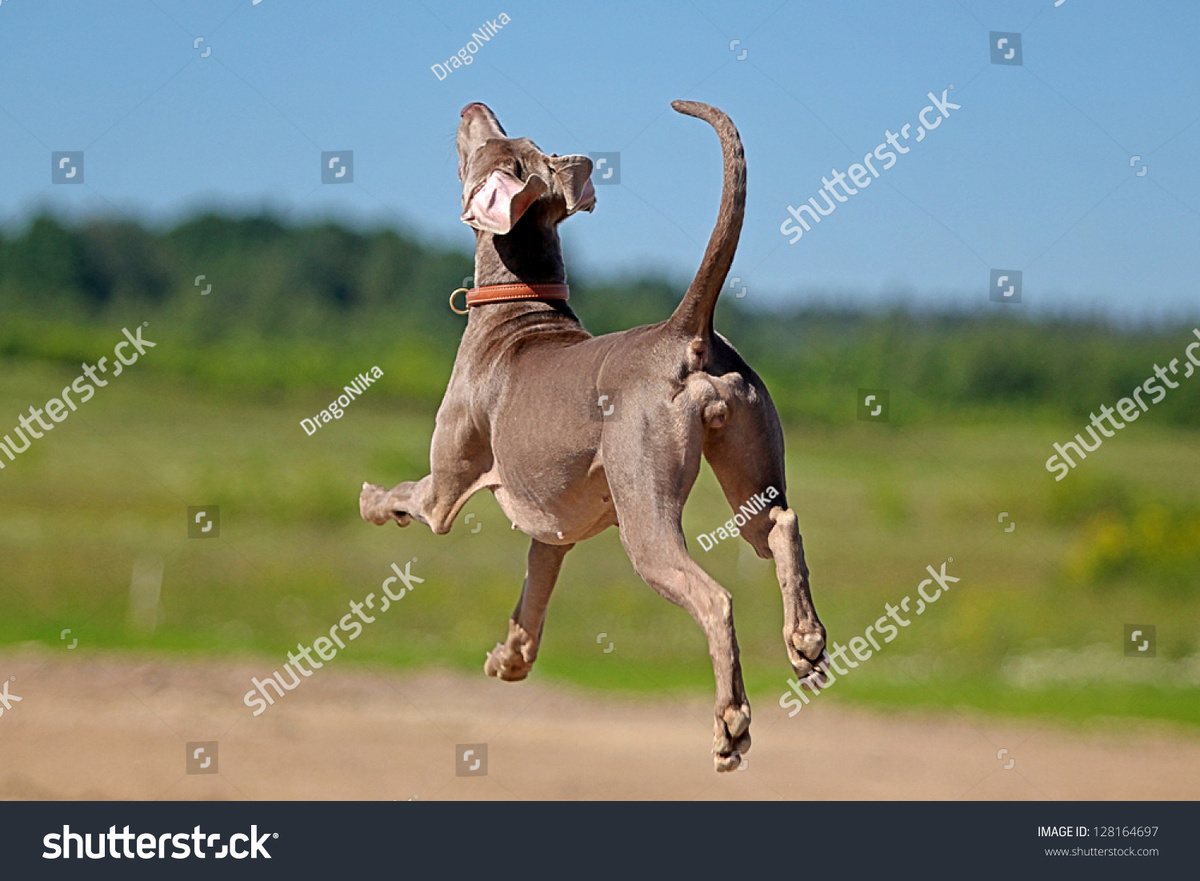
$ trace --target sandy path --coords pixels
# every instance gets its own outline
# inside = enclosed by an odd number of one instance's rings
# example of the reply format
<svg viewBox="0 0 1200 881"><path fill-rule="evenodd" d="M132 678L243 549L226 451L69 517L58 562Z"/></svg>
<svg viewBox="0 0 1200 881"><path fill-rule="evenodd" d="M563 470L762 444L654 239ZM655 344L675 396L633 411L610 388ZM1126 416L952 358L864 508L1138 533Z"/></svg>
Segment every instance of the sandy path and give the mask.
<svg viewBox="0 0 1200 881"><path fill-rule="evenodd" d="M1200 797L1200 739L1165 728L1106 724L1089 733L1069 732L1034 723L1003 721L964 715L932 716L868 712L833 701L808 707L790 720L768 695L755 695L754 742L745 771L717 776L710 765L711 705L695 697L639 699L603 697L534 680L514 685L457 673L386 673L346 667L320 671L257 718L241 702L251 676L270 673L262 662L140 660L123 655L50 653L42 651L0 653L0 677L9 678L9 693L23 698L0 717L0 798L11 799L616 799L1192 799ZM218 775L185 774L186 741L219 741ZM488 743L488 776L460 777L455 774L456 744Z"/></svg>

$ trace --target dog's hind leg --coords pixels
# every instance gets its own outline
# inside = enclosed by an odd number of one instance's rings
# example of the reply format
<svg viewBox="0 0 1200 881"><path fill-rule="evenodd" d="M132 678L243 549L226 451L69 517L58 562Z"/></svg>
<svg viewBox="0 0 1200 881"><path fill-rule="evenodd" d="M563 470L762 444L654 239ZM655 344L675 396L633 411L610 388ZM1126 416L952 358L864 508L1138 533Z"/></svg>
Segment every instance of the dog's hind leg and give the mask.
<svg viewBox="0 0 1200 881"><path fill-rule="evenodd" d="M706 633L716 684L716 694L713 749L715 766L718 771L735 770L750 747L750 707L743 683L730 594L688 555L681 526L677 520L653 520L622 512L618 504L622 540L637 573L661 595L689 612Z"/></svg>
<svg viewBox="0 0 1200 881"><path fill-rule="evenodd" d="M797 517L787 502L783 435L775 408L760 378L742 361L720 386L727 393L722 396L727 409L722 427L708 433L703 450L734 512L740 511L749 519L739 530L761 558L773 559L782 594L784 615L783 636L789 660L799 679L815 675L814 685L822 678L814 666L824 653L826 636L811 597L807 567Z"/></svg>
<svg viewBox="0 0 1200 881"><path fill-rule="evenodd" d="M484 669L487 674L508 681L518 681L526 678L537 656L549 600L560 572L563 558L574 545L549 545L533 539L528 554L527 571L521 595L510 621L507 642L497 644L494 650L488 654Z"/></svg>
<svg viewBox="0 0 1200 881"><path fill-rule="evenodd" d="M616 423L606 427L605 466L619 522L621 540L639 576L665 598L687 610L706 633L716 684L713 754L717 771L735 770L750 747L750 705L744 688L730 594L689 556L681 523L682 507L698 473L700 458L700 431L689 431L667 412L652 421L663 429L656 433L644 433L641 424ZM672 427L684 430L686 437L675 436Z"/></svg>

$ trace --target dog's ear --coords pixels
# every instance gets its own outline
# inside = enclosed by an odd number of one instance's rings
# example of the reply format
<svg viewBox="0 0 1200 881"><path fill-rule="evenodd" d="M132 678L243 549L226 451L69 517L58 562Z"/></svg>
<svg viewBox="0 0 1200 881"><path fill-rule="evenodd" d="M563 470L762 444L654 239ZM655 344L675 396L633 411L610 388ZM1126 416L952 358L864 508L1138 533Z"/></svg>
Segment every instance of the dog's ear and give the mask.
<svg viewBox="0 0 1200 881"><path fill-rule="evenodd" d="M523 183L515 176L505 171L494 170L483 185L470 199L466 209L461 216L461 220L475 228L498 235L506 235L535 201L549 189L547 183L536 174L529 175L528 180Z"/></svg>
<svg viewBox="0 0 1200 881"><path fill-rule="evenodd" d="M580 210L591 212L595 208L596 197L590 178L593 167L592 161L585 155L550 156L548 160L553 172L556 183L565 196L568 216Z"/></svg>

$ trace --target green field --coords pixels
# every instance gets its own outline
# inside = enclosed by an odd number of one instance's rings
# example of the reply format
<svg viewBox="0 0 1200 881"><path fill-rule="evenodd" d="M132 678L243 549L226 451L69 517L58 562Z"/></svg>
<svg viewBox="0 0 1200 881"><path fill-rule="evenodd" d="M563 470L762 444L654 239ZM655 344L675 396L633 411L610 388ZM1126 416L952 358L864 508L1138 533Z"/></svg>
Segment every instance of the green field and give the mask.
<svg viewBox="0 0 1200 881"><path fill-rule="evenodd" d="M197 381L195 371L160 371L155 365L184 357L163 344L0 472L0 644L61 647L60 632L68 627L84 648L255 656L269 674L299 642L310 644L408 559L425 583L369 626L334 664L453 665L482 671L483 654L502 638L520 589L527 538L513 531L489 494L475 496L449 536L436 537L423 527L373 527L358 518L357 499L362 480L390 484L425 474L435 403L413 391L408 351L391 352L381 379L337 421L307 437L298 421L322 409L368 360L348 354L324 380L251 386ZM943 562L962 580L876 656L816 699L902 707L964 708L1077 722L1098 717L1141 717L1200 724L1200 469L1196 468L1199 431L1151 413L1113 438L1059 484L1043 467L1050 445L1082 430L1083 420L1018 406L924 408L921 419L905 419L907 396L895 389L890 424L855 422L853 415L806 424L800 406L788 409L789 496L800 516L818 608L833 640L855 637ZM712 689L704 637L686 613L663 600L637 578L612 530L570 553L551 607L535 675L601 688L654 692ZM706 467L688 505L684 522L694 556L732 592L747 684L758 714L773 712L791 674L781 642L781 603L771 564L757 559L739 539L703 552L694 537L723 523L731 514ZM18 414L56 394L78 374L78 361L23 358L11 348L0 364L0 434L10 430ZM139 618L131 612L131 579L162 564L161 610ZM220 538L188 540L185 509L192 505L220 505ZM1157 625L1157 658L1126 658L1122 651L1126 623ZM433 375L449 366L452 348L421 368ZM774 387L804 378L769 376Z"/></svg>
<svg viewBox="0 0 1200 881"><path fill-rule="evenodd" d="M65 646L64 629L84 648L252 656L268 675L299 642L308 646L410 559L426 583L372 624L334 662L340 665L456 665L482 672L483 654L502 638L519 593L527 545L486 494L472 499L450 536L370 526L358 518L357 499L363 480L389 485L425 474L434 414L448 378L462 324L445 302L471 268L471 257L390 228L355 229L333 222L290 224L276 217L202 214L165 229L114 216L67 222L45 214L0 231L0 436L11 431L21 413L43 404L142 322L156 347L0 472L0 645ZM916 590L930 564L962 580L879 652L816 699L1034 715L1070 722L1117 715L1200 724L1200 377L1187 381L1057 483L1044 467L1053 443L1069 440L1102 404L1113 405L1194 340L1194 322L1123 328L1083 317L1031 319L1007 306L953 314L898 310L872 314L813 307L769 310L726 296L715 322L764 377L788 429L790 501L801 517L817 606L833 640L846 643ZM536 675L610 690L711 692L711 672L700 628L637 579L613 530L571 551L551 607ZM781 642L781 602L771 566L737 540L703 551L695 536L717 529L731 513L705 469L684 514L693 553L733 594L745 675L758 714L773 712L791 674ZM588 329L598 334L666 318L688 280L646 277L572 277L572 301ZM307 437L299 421L318 412L359 372L378 364L385 374L341 418ZM860 388L890 389L889 422L859 422L854 409ZM187 539L187 507L220 505L220 538ZM1124 656L1125 626L1149 624L1157 629L1156 658ZM208 296L197 287L200 272L214 285Z"/></svg>

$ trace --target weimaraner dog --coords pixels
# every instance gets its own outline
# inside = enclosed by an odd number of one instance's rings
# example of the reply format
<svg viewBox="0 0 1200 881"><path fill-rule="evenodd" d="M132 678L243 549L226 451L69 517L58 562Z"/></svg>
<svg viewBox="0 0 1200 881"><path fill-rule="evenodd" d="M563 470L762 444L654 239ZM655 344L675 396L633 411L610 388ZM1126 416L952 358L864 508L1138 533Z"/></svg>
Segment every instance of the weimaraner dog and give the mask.
<svg viewBox="0 0 1200 881"><path fill-rule="evenodd" d="M724 112L699 102L675 101L674 110L711 123L719 136L725 165L719 216L697 275L669 320L593 338L566 303L566 275L556 226L575 212L593 210L592 163L586 156L545 154L528 138L509 138L490 108L477 102L464 107L456 136L464 220L476 230L475 287L467 295L469 316L433 435L429 476L391 488L364 483L360 499L361 517L375 524L420 522L445 535L469 496L489 488L513 525L532 537L524 585L504 642L487 655L486 674L510 681L525 679L537 655L547 607L565 555L575 544L615 525L637 573L661 595L687 610L706 633L716 681L714 760L717 771L735 770L750 746L750 709L742 678L730 594L690 557L681 524L681 513L704 455L734 509L758 498L740 531L761 558L773 558L784 599L784 642L795 673L811 689L824 684L825 634L812 602L797 516L786 502L783 435L775 408L762 380L712 325L715 306L733 259L743 220L746 186L744 153L738 132Z"/></svg>

